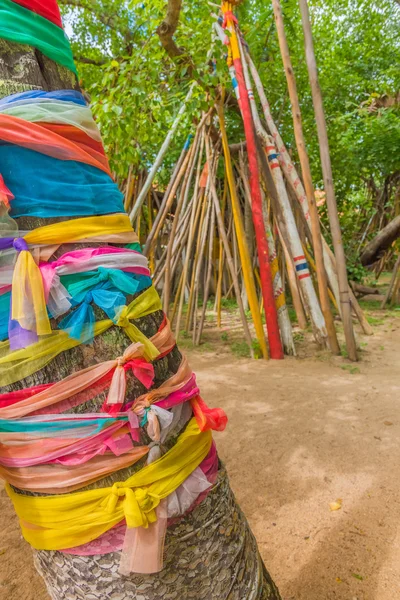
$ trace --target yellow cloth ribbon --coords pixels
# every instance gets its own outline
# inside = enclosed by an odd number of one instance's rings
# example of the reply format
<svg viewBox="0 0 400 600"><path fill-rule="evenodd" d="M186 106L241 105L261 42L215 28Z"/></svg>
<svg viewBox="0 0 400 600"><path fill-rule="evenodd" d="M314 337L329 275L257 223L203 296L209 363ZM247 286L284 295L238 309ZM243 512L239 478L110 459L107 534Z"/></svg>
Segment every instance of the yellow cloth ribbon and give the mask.
<svg viewBox="0 0 400 600"><path fill-rule="evenodd" d="M28 250L21 250L14 268L12 283L13 294L12 295L11 318L17 321L21 327L30 331L34 331L38 335L46 335L51 333L51 327L47 312L46 303L43 287L41 273L31 254Z"/></svg>
<svg viewBox="0 0 400 600"><path fill-rule="evenodd" d="M69 337L66 331L52 331L49 335L29 347L11 352L8 340L0 343L0 379L1 385L8 385L25 378L44 367L62 352L78 346L81 342ZM144 346L144 357L149 361L153 360L160 354L155 345L130 321L134 319L138 319L163 308L157 291L152 285L136 298L127 306L123 307L121 312L118 316L116 323L109 319L99 321L94 324L94 336L100 335L114 325L122 327L129 338L133 342L141 342Z"/></svg>
<svg viewBox="0 0 400 600"><path fill-rule="evenodd" d="M14 270L12 284L12 297L11 318L19 323L21 327L35 333L39 336L50 334L51 330L50 322L48 317L45 298L40 270L36 264L26 245L57 245L95 239L119 242L121 234L128 234L130 242L138 241L127 214L120 213L108 215L82 218L43 226L29 232L20 240L16 240L18 246L26 246L19 253Z"/></svg>
<svg viewBox="0 0 400 600"><path fill-rule="evenodd" d="M137 241L137 237L133 230L128 215L124 213L79 218L52 224L40 227L29 232L22 238L30 245L49 245L71 243L93 238L122 233L131 232Z"/></svg>
<svg viewBox="0 0 400 600"><path fill-rule="evenodd" d="M204 432L200 431L195 419L192 419L172 449L159 459L133 475L124 482L115 483L112 487L96 489L57 496L34 497L17 494L8 483L6 489L19 518L24 539L36 549L51 550L59 550L82 545L100 536L125 518L128 527L146 527L157 520L156 509L162 499L174 492L200 464L205 459L211 448L212 438L210 431Z"/></svg>

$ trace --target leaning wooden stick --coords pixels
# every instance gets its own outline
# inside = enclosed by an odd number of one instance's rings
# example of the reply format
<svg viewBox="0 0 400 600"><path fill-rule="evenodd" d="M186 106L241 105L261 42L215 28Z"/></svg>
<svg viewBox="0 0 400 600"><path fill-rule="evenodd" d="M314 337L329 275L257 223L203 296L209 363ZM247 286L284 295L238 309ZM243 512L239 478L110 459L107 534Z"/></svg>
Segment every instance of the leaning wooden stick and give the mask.
<svg viewBox="0 0 400 600"><path fill-rule="evenodd" d="M302 171L310 213L312 234L317 273L318 287L322 311L324 315L331 351L335 354L340 354L340 348L338 342L329 300L327 280L323 257L323 249L319 218L312 179L310 166L303 131L300 106L295 79L285 32L281 8L279 0L272 0L279 41L291 103L295 137Z"/></svg>
<svg viewBox="0 0 400 600"><path fill-rule="evenodd" d="M237 236L245 286L258 341L264 358L268 358L268 354L260 312L258 307L258 303L252 265L251 265L249 249L246 243L246 237L239 202L237 195L226 129L222 103L218 103L216 106L221 132L225 162L226 175L229 189L236 232Z"/></svg>
<svg viewBox="0 0 400 600"><path fill-rule="evenodd" d="M304 34L306 58L312 94L317 127L324 184L333 244L335 254L340 292L340 299L342 318L347 350L350 360L357 361L358 357L351 315L351 308L346 263L334 189L327 130L321 91L319 84L307 0L300 0L300 8ZM279 0L273 0L274 4L279 4ZM308 184L305 178L306 188Z"/></svg>

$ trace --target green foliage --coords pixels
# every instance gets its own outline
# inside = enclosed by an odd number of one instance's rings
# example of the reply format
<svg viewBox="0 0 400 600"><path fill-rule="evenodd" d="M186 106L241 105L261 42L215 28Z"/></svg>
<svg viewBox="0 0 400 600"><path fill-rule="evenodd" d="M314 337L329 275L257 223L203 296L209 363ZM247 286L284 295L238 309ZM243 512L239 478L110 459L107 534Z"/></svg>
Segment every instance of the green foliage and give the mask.
<svg viewBox="0 0 400 600"><path fill-rule="evenodd" d="M98 0L80 0L78 9L65 1L64 12L69 28L73 31L72 42L83 86L91 96L95 115L101 128L112 167L118 176L126 177L130 163L149 168L194 78L200 82L188 107L185 117L159 176L161 183L166 180L187 136L193 129L193 122L211 102L216 85L221 82L231 90L222 45L217 41L214 48L215 69L204 63L211 44L212 10L207 2L183 2L179 26L174 38L178 46L184 49L183 58L171 60L161 45L156 31L166 14L165 0ZM354 271L359 249L355 234L374 212L374 202L365 191L365 181L372 180L378 190L389 175L400 170L400 117L398 107L373 109L374 100L381 95L393 96L400 87L400 40L398 33L400 6L393 0L309 0L316 54L327 119L334 179L346 247L350 256L350 275L358 280L363 273ZM247 0L238 9L239 20L264 84L271 108L286 143L297 162L291 112L271 3ZM304 51L301 22L297 0L282 0L286 30L300 98L304 128L315 186L323 188L318 143ZM228 134L231 143L243 139L242 125L235 110L226 114ZM326 224L326 207L321 207L321 214Z"/></svg>

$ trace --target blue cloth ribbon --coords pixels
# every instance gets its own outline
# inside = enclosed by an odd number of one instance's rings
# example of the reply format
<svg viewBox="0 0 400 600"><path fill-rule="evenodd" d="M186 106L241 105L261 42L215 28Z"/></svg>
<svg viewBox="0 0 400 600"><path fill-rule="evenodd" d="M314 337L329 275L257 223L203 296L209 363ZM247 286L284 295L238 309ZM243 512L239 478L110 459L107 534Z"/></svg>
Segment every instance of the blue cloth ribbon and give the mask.
<svg viewBox="0 0 400 600"><path fill-rule="evenodd" d="M6 186L11 190L15 197L11 203L11 216L15 218L23 216L33 216L41 218L75 216L93 216L120 212L124 212L123 201L123 195L109 175L96 167L77 161L65 161L22 147L9 143L0 145L0 172L3 176Z"/></svg>
<svg viewBox="0 0 400 600"><path fill-rule="evenodd" d="M63 276L61 281L73 299L73 305L79 305L77 309L69 314L59 323L58 327L68 332L69 336L84 343L93 343L95 317L92 302L106 313L109 319L114 320L118 312L126 303L126 295L134 295L151 285L151 278L147 276L140 276L123 272L116 269L107 269L102 266L97 271L80 274L78 280L76 276Z"/></svg>
<svg viewBox="0 0 400 600"><path fill-rule="evenodd" d="M80 92L73 90L60 90L48 92L41 90L31 90L14 94L5 97L0 100L0 106L10 105L18 101L33 100L31 99L39 100L44 99L71 102L79 105L86 106L87 104L85 98Z"/></svg>
<svg viewBox="0 0 400 600"><path fill-rule="evenodd" d="M115 319L117 310L126 304L126 295L134 295L151 286L151 277L100 267L95 271L90 271L72 275L61 276L60 280L72 299L72 305L77 309L70 313L59 323L58 327L67 331L70 336L86 343L90 343L93 339L93 328L95 317L91 303L98 305L107 315L111 319ZM8 339L8 331L10 310L11 292L0 295L0 341Z"/></svg>
<svg viewBox="0 0 400 600"><path fill-rule="evenodd" d="M128 420L128 416L122 416L97 419L84 419L80 420L76 419L57 421L48 420L50 421L31 420L27 418L11 420L0 420L0 432L5 433L5 432L22 433L20 432L33 433L39 435L43 432L47 434L52 433L56 434L68 430L75 430L76 437L85 437L97 434L107 426L119 421ZM90 427L91 425L93 429L83 435L79 435L79 429Z"/></svg>

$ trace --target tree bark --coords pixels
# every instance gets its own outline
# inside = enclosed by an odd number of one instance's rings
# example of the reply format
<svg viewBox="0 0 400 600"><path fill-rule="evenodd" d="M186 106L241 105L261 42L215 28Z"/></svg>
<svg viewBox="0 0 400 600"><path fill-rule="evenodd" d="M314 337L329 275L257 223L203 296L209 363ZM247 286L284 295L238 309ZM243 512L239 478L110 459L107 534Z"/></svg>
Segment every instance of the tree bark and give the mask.
<svg viewBox="0 0 400 600"><path fill-rule="evenodd" d="M382 255L392 244L396 239L400 237L400 215L394 219L375 236L367 245L361 255L360 259L363 266L369 266L376 262Z"/></svg>

